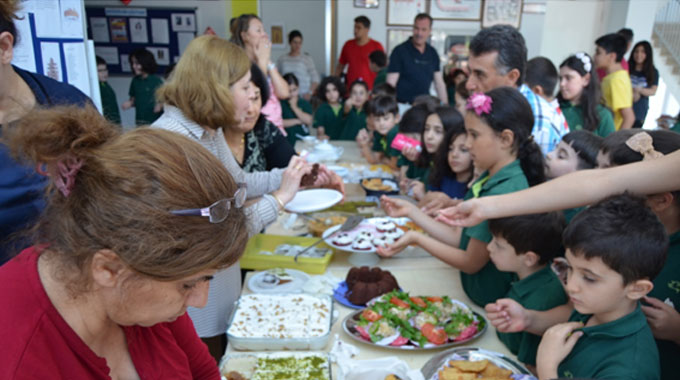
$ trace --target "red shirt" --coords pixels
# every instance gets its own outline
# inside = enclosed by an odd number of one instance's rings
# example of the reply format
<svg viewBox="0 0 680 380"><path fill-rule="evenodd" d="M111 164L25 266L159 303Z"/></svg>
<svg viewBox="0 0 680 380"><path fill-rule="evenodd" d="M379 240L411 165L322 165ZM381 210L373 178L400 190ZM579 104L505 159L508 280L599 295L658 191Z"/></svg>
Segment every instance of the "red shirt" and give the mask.
<svg viewBox="0 0 680 380"><path fill-rule="evenodd" d="M373 51L377 50L384 51L383 46L377 41L370 39L367 43L362 46L358 45L355 39L347 41L343 46L339 60L342 65L348 65L346 80L347 89L349 90L351 84L356 80L361 78L367 83L369 90L372 89L373 83L377 74L370 70L368 57Z"/></svg>
<svg viewBox="0 0 680 380"><path fill-rule="evenodd" d="M29 248L0 268L0 341L0 379L110 379L108 366L105 359L97 356L80 338L61 316L49 299L39 278L37 263L40 254L33 248ZM132 360L141 379L220 379L218 368L207 348L197 336L190 318L185 314L172 323L161 323L151 327L123 326Z"/></svg>

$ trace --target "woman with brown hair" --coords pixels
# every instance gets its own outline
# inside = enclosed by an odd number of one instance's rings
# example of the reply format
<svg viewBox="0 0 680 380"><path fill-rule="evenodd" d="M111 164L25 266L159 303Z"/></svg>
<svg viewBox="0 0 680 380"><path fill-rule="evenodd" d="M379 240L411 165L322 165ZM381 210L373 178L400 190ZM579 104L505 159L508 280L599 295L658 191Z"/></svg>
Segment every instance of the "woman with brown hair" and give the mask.
<svg viewBox="0 0 680 380"><path fill-rule="evenodd" d="M35 246L27 249L0 268L0 322L4 327L0 333L0 379L44 378L57 379L183 378L220 379L216 363L198 337L186 312L188 306L201 307L206 304L210 279L219 269L234 265L246 244L245 215L240 207L245 199L244 193L216 158L197 143L177 134L155 129L144 128L121 134L93 108L70 107L35 111L23 118L16 127L4 131L4 136L14 155L36 163L50 179L47 195L47 206L35 230Z"/></svg>

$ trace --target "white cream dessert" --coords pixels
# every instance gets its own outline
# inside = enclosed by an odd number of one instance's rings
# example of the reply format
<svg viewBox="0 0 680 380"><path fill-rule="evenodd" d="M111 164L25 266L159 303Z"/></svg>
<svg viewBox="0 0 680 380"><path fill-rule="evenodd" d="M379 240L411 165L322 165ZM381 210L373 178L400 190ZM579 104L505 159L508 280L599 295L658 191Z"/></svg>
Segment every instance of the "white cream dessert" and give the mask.
<svg viewBox="0 0 680 380"><path fill-rule="evenodd" d="M356 239L360 238L369 239L369 240L373 238L373 233L369 231L363 230L358 233Z"/></svg>
<svg viewBox="0 0 680 380"><path fill-rule="evenodd" d="M394 243L394 239L384 236L379 236L381 237L377 237L372 240L373 245L377 247L384 247L393 243Z"/></svg>
<svg viewBox="0 0 680 380"><path fill-rule="evenodd" d="M351 236L347 233L341 233L333 239L333 243L339 246L346 246L352 243L353 240Z"/></svg>
<svg viewBox="0 0 680 380"><path fill-rule="evenodd" d="M360 237L356 239L352 245L352 248L356 250L369 250L373 249L373 245L371 243L368 239Z"/></svg>
<svg viewBox="0 0 680 380"><path fill-rule="evenodd" d="M401 229L395 228L395 230L388 232L385 233L384 236L393 240L396 240L404 234L404 233Z"/></svg>
<svg viewBox="0 0 680 380"><path fill-rule="evenodd" d="M378 231L383 232L388 232L396 230L397 228L395 223L389 220L381 220L376 223L376 227Z"/></svg>

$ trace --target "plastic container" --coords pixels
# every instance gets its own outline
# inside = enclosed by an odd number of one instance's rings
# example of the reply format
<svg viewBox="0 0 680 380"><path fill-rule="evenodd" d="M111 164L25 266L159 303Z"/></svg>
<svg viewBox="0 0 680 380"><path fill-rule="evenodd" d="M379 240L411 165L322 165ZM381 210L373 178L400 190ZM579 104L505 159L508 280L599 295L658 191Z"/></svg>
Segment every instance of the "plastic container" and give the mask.
<svg viewBox="0 0 680 380"><path fill-rule="evenodd" d="M229 344L236 350L255 351L275 351L298 350L323 350L327 345L331 336L331 330L333 322L334 304L331 296L325 295L312 295L306 294L306 296L318 298L326 302L329 308L327 332L326 330L321 336L314 336L294 338L277 338L247 337L235 336L230 333L229 328L227 328L227 335ZM243 295L235 304L229 320L229 327L231 327L232 323L239 312L239 306L243 297L248 297L254 295ZM257 296L266 297L288 297L293 298L300 297L300 294L265 295L261 294L257 294Z"/></svg>
<svg viewBox="0 0 680 380"><path fill-rule="evenodd" d="M325 379L332 380L332 372L330 359L328 353L320 352L269 352L267 353L233 353L227 354L220 360L220 373L224 376L231 371L238 372L246 378L251 378L257 371L256 367L258 359L262 358L269 359L275 359L317 357L326 360L321 366L324 372L320 379ZM287 371L283 369L282 373L277 373L267 368L263 368L264 372L272 376L285 376ZM294 367L287 370L296 370Z"/></svg>
<svg viewBox="0 0 680 380"><path fill-rule="evenodd" d="M388 178L372 177L364 178L359 182L361 186L365 191L367 196L372 196L379 197L383 195L395 195L399 194L399 187L398 183L394 180ZM370 180L381 180L383 184L391 187L391 190L382 190L372 189L365 186L364 181L368 181Z"/></svg>
<svg viewBox="0 0 680 380"><path fill-rule="evenodd" d="M264 234L257 234L250 238L245 249L244 255L240 258L240 264L241 268L246 269L263 270L275 268L287 268L299 270L311 274L324 274L332 258L334 250L323 242L315 246L318 248L327 248L331 250L322 258L299 257L296 263L293 256L260 254L264 251L273 252L280 245L285 244L305 246L309 246L316 242L317 238L272 235Z"/></svg>

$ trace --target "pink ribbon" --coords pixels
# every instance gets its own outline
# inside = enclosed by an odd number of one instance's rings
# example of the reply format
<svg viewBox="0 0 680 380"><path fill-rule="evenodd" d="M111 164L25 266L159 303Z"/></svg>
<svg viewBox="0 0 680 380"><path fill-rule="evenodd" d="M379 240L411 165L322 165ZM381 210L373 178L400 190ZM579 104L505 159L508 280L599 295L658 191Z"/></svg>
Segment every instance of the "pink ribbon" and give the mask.
<svg viewBox="0 0 680 380"><path fill-rule="evenodd" d="M473 109L478 116L480 116L484 113L489 114L491 111L492 98L484 93L474 93L469 97L467 102L466 109Z"/></svg>

